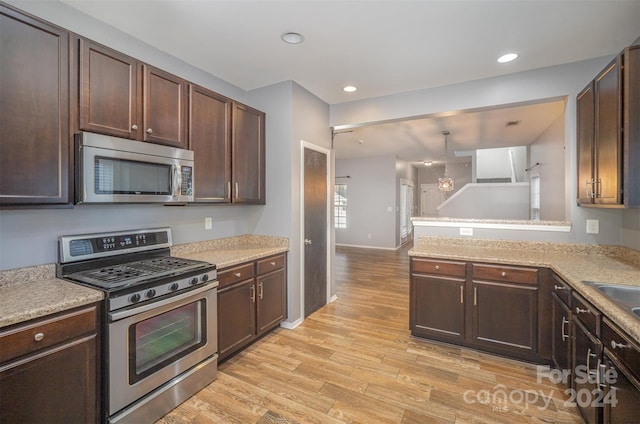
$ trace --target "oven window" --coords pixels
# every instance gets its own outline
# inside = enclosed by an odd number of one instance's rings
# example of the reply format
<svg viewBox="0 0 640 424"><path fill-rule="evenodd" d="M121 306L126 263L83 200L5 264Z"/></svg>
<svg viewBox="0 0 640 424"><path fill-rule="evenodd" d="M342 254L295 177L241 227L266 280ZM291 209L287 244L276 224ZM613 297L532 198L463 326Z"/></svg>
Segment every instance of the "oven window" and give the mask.
<svg viewBox="0 0 640 424"><path fill-rule="evenodd" d="M133 194L156 195L171 195L171 185L172 169L171 165L103 157L96 156L95 159L95 194Z"/></svg>
<svg viewBox="0 0 640 424"><path fill-rule="evenodd" d="M129 328L129 375L131 384L140 380L206 344L206 327L205 310L206 306L204 300L200 300L133 324Z"/></svg>

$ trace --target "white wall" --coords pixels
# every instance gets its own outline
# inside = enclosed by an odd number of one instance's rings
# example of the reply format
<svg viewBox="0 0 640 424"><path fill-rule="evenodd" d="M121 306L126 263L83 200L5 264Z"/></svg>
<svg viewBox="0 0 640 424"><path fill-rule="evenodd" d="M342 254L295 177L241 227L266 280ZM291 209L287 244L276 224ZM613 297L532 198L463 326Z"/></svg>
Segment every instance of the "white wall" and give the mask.
<svg viewBox="0 0 640 424"><path fill-rule="evenodd" d="M392 156L383 156L355 159L335 159L335 176L350 176L350 179L339 179L338 183L347 182L347 229L336 229L336 243L341 245L364 246L391 249L395 249L396 245L396 158Z"/></svg>
<svg viewBox="0 0 640 424"><path fill-rule="evenodd" d="M528 183L475 183L466 185L438 207L438 213L439 217L470 219L516 220L528 220L530 215L530 192Z"/></svg>
<svg viewBox="0 0 640 424"><path fill-rule="evenodd" d="M510 157L510 151L513 152L513 159L516 182L525 182L525 170L527 166L526 158L527 152L526 146L515 146L506 148L480 149L476 150L476 179L509 178L512 176Z"/></svg>
<svg viewBox="0 0 640 424"><path fill-rule="evenodd" d="M612 210L588 208L581 208L576 205L574 192L576 185L576 115L575 96L612 58L603 57L590 60L446 86L339 104L331 106L330 125L340 128L366 123L420 116L450 111L456 111L546 99L568 98L564 115L565 175L565 209L574 229L568 233L557 233L522 231L476 231L473 237L536 240L609 244L623 244L623 232L628 230L622 227L622 210ZM426 234L458 236L458 229L416 227L416 236ZM600 220L600 235L586 234L585 222L587 218ZM625 241L626 245L635 241ZM636 217L626 219L635 221Z"/></svg>
<svg viewBox="0 0 640 424"><path fill-rule="evenodd" d="M537 175L540 177L541 196L540 201L540 219L550 221L562 221L566 220L565 203L565 198L575 196L575 189L565 193L565 186L564 181L566 177L565 172L564 120L562 116L557 119L535 140L529 146L529 159L528 168L537 163L541 164L533 168L528 173L529 177Z"/></svg>
<svg viewBox="0 0 640 424"><path fill-rule="evenodd" d="M401 181L402 179L410 181L413 185L413 209L411 212L411 216L419 216L419 199L420 189L418 182L417 170L411 163L396 158L396 200L395 204L396 218L396 229L395 246L398 247L402 244L401 229Z"/></svg>

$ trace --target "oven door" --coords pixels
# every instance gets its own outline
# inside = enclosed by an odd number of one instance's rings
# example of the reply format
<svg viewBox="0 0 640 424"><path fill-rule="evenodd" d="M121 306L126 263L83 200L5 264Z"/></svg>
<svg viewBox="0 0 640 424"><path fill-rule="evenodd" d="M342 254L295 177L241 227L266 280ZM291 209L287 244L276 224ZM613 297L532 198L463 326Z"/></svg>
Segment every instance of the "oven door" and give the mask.
<svg viewBox="0 0 640 424"><path fill-rule="evenodd" d="M112 415L208 358L217 353L217 281L188 292L130 309L109 313L108 335L109 379L109 415Z"/></svg>

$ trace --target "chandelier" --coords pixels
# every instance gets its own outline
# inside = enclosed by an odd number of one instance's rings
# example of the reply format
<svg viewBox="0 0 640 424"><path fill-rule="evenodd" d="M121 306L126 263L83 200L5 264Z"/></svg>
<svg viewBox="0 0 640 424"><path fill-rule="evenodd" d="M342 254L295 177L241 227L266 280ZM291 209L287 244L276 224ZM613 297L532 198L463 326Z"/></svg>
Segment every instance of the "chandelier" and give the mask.
<svg viewBox="0 0 640 424"><path fill-rule="evenodd" d="M454 191L454 182L452 178L448 177L447 168L447 138L450 133L449 131L445 130L441 132L445 136L444 163L444 176L438 179L438 190L445 192Z"/></svg>

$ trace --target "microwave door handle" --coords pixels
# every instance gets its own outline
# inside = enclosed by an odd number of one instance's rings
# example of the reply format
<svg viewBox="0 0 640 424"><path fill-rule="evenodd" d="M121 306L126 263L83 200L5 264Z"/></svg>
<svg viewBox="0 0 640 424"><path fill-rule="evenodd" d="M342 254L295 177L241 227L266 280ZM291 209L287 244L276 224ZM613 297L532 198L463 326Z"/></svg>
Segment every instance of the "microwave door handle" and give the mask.
<svg viewBox="0 0 640 424"><path fill-rule="evenodd" d="M177 197L180 196L181 192L182 180L182 176L180 170L180 165L176 164L172 164L172 193L173 197Z"/></svg>

